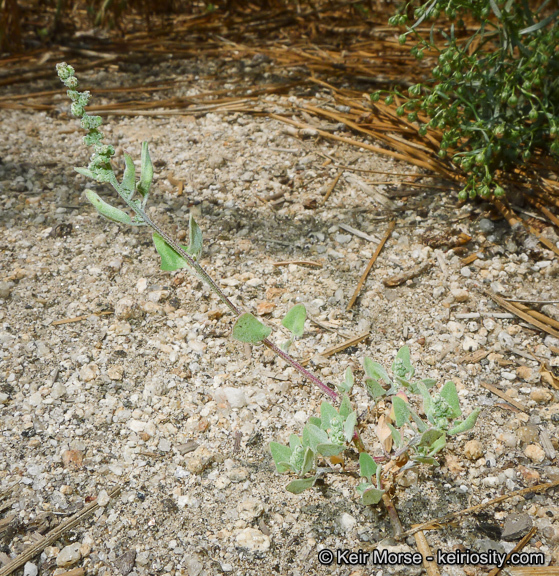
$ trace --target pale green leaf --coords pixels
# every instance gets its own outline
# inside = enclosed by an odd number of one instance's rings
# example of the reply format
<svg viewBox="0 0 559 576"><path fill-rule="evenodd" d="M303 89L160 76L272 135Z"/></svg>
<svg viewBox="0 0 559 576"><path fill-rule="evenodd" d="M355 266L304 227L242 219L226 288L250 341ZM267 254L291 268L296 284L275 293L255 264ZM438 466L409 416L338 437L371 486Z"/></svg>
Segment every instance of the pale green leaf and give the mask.
<svg viewBox="0 0 559 576"><path fill-rule="evenodd" d="M186 250L195 260L199 260L200 256L202 252L203 243L203 239L201 230L195 221L191 213L189 221L189 233L190 245Z"/></svg>
<svg viewBox="0 0 559 576"><path fill-rule="evenodd" d="M339 415L345 420L353 410L352 409L351 401L350 400L348 395L344 393L340 406L339 411Z"/></svg>
<svg viewBox="0 0 559 576"><path fill-rule="evenodd" d="M338 418L339 416L338 412L330 403L326 402L322 402L320 409L321 419L320 417L321 422L320 427L324 430L330 429L332 418Z"/></svg>
<svg viewBox="0 0 559 576"><path fill-rule="evenodd" d="M289 461L292 454L292 449L288 447L275 442L270 442L270 451L276 467L276 470L280 473L284 473L292 468L289 464Z"/></svg>
<svg viewBox="0 0 559 576"><path fill-rule="evenodd" d="M123 178L121 186L124 191L127 192L127 197L131 198L133 193L135 189L135 167L132 159L130 155L125 153L124 155L125 163L125 169Z"/></svg>
<svg viewBox="0 0 559 576"><path fill-rule="evenodd" d="M258 320L255 316L250 313L245 313L238 317L234 325L232 334L234 339L247 343L255 344L267 338L271 334L271 329Z"/></svg>
<svg viewBox="0 0 559 576"><path fill-rule="evenodd" d="M293 333L297 337L302 337L304 330L304 325L306 318L306 307L302 304L297 304L290 309L282 321L282 325Z"/></svg>
<svg viewBox="0 0 559 576"><path fill-rule="evenodd" d="M345 376L344 381L338 386L338 390L343 393L349 393L354 385L354 378L350 367L348 367L345 372Z"/></svg>
<svg viewBox="0 0 559 576"><path fill-rule="evenodd" d="M436 429L429 429L422 434L421 439L418 445L423 446L429 447L430 446L441 437L444 436L444 432L440 430Z"/></svg>
<svg viewBox="0 0 559 576"><path fill-rule="evenodd" d="M301 479L295 480L290 483L286 486L286 490L294 494L300 494L305 490L312 487L315 483L317 478L318 477L314 476L306 479Z"/></svg>
<svg viewBox="0 0 559 576"><path fill-rule="evenodd" d="M408 378L412 377L415 371L411 363L410 350L408 346L404 346L398 351L392 366L392 370L394 374L399 376L402 378Z"/></svg>
<svg viewBox="0 0 559 576"><path fill-rule="evenodd" d="M400 433L394 426L389 423L386 423L386 424L390 430L391 434L391 435L396 446L398 449L402 444L402 438Z"/></svg>
<svg viewBox="0 0 559 576"><path fill-rule="evenodd" d="M454 382L450 381L447 381L440 391L440 396L445 399L452 409L454 418L456 418L460 416L462 412L461 412L459 399Z"/></svg>
<svg viewBox="0 0 559 576"><path fill-rule="evenodd" d="M325 457L329 457L337 455L345 450L347 448L343 445L339 445L330 443L325 443L317 445L317 452Z"/></svg>
<svg viewBox="0 0 559 576"><path fill-rule="evenodd" d="M165 271L172 271L190 266L187 260L176 252L174 248L169 245L159 234L153 232L153 240L155 247L161 258L161 269ZM186 251L189 249L184 246L180 246Z"/></svg>
<svg viewBox="0 0 559 576"><path fill-rule="evenodd" d="M448 431L449 435L459 434L468 431L474 427L478 417L481 410L480 408L476 408L463 422L460 422Z"/></svg>
<svg viewBox="0 0 559 576"><path fill-rule="evenodd" d="M85 194L90 203L91 203L100 215L111 221L129 225L133 224L132 219L128 214L121 210L112 206L104 201L92 190L86 189Z"/></svg>
<svg viewBox="0 0 559 576"><path fill-rule="evenodd" d="M365 452L360 452L359 456L360 476L367 478L371 482L373 477L376 473L377 469L377 465L373 458L369 454Z"/></svg>
<svg viewBox="0 0 559 576"><path fill-rule="evenodd" d="M384 490L380 490L374 487L370 488L363 493L361 500L362 504L367 505L375 505L379 503L382 499L383 493L384 495Z"/></svg>
<svg viewBox="0 0 559 576"><path fill-rule="evenodd" d="M327 433L316 425L307 422L303 430L303 445L309 446L315 453L319 444L325 444L329 443L329 439Z"/></svg>
<svg viewBox="0 0 559 576"><path fill-rule="evenodd" d="M394 396L392 399L393 409L394 407L395 423L396 427L399 428L405 423L409 421L410 411L408 405L402 398L398 396Z"/></svg>
<svg viewBox="0 0 559 576"><path fill-rule="evenodd" d="M298 446L302 445L302 443L301 438L293 434L291 434L289 440L289 445L291 449L293 449Z"/></svg>
<svg viewBox="0 0 559 576"><path fill-rule="evenodd" d="M387 393L377 380L373 378L366 378L365 382L369 395L375 400L382 397Z"/></svg>
<svg viewBox="0 0 559 576"><path fill-rule="evenodd" d="M82 168L78 167L73 169L78 173L91 179L96 180L96 177L94 173L86 168Z"/></svg>
<svg viewBox="0 0 559 576"><path fill-rule="evenodd" d="M301 471L301 475L304 475L311 470L314 466L315 461L316 457L315 453L308 447L305 452L303 466Z"/></svg>
<svg viewBox="0 0 559 576"><path fill-rule="evenodd" d="M353 437L354 431L357 421L357 414L353 410L347 417L344 423L344 436L347 442L351 441Z"/></svg>
<svg viewBox="0 0 559 576"><path fill-rule="evenodd" d="M364 369L367 377L378 381L383 380L387 384L392 384L391 380L383 366L367 357L364 357Z"/></svg>

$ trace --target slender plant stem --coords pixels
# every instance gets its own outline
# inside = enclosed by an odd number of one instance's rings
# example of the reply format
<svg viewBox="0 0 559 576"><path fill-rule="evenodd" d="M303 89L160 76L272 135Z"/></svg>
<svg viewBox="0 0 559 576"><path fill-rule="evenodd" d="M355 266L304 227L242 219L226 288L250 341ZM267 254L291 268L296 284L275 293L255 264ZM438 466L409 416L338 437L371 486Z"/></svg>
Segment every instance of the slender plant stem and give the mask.
<svg viewBox="0 0 559 576"><path fill-rule="evenodd" d="M194 258L186 252L183 248L155 223L151 220L144 210L133 201L128 199L117 189L119 194L130 208L151 228L164 239L167 244L172 247L174 251L187 261L190 266L197 274L211 289L229 309L237 317L242 313L239 309L223 292L211 277ZM318 378L305 368L288 354L284 352L269 340L265 338L262 343L308 379L334 400L339 400L339 394L330 388Z"/></svg>

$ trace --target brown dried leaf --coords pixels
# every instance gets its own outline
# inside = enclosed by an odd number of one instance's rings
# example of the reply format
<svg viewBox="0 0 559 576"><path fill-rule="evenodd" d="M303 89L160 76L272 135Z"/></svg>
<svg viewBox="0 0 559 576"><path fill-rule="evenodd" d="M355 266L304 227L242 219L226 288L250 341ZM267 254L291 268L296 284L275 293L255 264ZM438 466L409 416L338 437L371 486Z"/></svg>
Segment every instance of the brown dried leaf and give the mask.
<svg viewBox="0 0 559 576"><path fill-rule="evenodd" d="M386 452L390 452L392 445L392 440L391 431L387 425L388 419L385 414L381 415L375 428L375 432Z"/></svg>

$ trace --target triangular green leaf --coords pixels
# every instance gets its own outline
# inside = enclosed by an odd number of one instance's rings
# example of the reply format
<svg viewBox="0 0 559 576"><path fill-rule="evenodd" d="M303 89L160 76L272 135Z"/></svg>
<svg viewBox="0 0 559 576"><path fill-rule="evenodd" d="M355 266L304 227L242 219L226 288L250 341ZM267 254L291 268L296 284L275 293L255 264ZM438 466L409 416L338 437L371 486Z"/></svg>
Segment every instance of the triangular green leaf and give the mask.
<svg viewBox="0 0 559 576"><path fill-rule="evenodd" d="M412 460L418 463L419 463L431 465L439 468L439 464L435 458L428 456L423 457L419 456L414 456Z"/></svg>
<svg viewBox="0 0 559 576"><path fill-rule="evenodd" d="M329 440L327 433L323 430L313 424L307 423L303 430L303 445L309 446L315 453L319 444L327 444Z"/></svg>
<svg viewBox="0 0 559 576"><path fill-rule="evenodd" d="M271 329L258 320L255 316L250 313L245 313L238 317L233 327L232 337L238 341L255 344L265 339L270 335Z"/></svg>
<svg viewBox="0 0 559 576"><path fill-rule="evenodd" d="M302 445L302 443L301 438L293 434L291 434L289 440L289 446L292 450L293 449L298 446Z"/></svg>
<svg viewBox="0 0 559 576"><path fill-rule="evenodd" d="M131 198L133 193L135 189L135 167L132 159L130 155L125 153L124 155L125 163L125 169L123 178L121 186L124 191L127 192L127 197Z"/></svg>
<svg viewBox="0 0 559 576"><path fill-rule="evenodd" d="M395 417L395 424L398 429L405 423L409 421L410 411L408 405L402 398L398 396L394 396L392 399Z"/></svg>
<svg viewBox="0 0 559 576"><path fill-rule="evenodd" d="M305 490L312 487L315 483L317 478L318 477L314 476L306 479L301 479L295 480L290 483L286 486L286 490L294 494L300 494Z"/></svg>
<svg viewBox="0 0 559 576"><path fill-rule="evenodd" d="M343 445L339 445L330 443L325 443L317 445L317 452L325 457L329 457L337 455L345 450L347 448Z"/></svg>
<svg viewBox="0 0 559 576"><path fill-rule="evenodd" d="M429 456L433 456L443 449L445 447L446 443L446 435L444 434L429 446Z"/></svg>
<svg viewBox="0 0 559 576"><path fill-rule="evenodd" d="M377 380L373 378L368 378L364 380L368 392L371 397L375 400L382 397L387 393Z"/></svg>
<svg viewBox="0 0 559 576"><path fill-rule="evenodd" d="M140 181L137 183L136 188L142 197L142 208L146 204L150 190L154 172L153 171L153 167L149 153L147 141L142 143L141 162L141 172Z"/></svg>
<svg viewBox="0 0 559 576"><path fill-rule="evenodd" d="M322 427L322 422L321 418L312 416L311 418L310 416L308 422L320 428Z"/></svg>
<svg viewBox="0 0 559 576"><path fill-rule="evenodd" d="M391 380L383 366L367 357L364 357L364 369L367 377L378 381L383 380L387 384L392 384Z"/></svg>
<svg viewBox="0 0 559 576"><path fill-rule="evenodd" d="M132 219L128 214L121 210L112 206L101 199L93 190L86 189L85 192L87 198L100 215L111 221L119 223L131 225L132 223Z"/></svg>
<svg viewBox="0 0 559 576"><path fill-rule="evenodd" d="M292 453L292 449L290 447L282 445L276 442L270 442L270 451L276 467L276 469L279 473L283 473L290 469L289 462Z"/></svg>
<svg viewBox="0 0 559 576"><path fill-rule="evenodd" d="M161 258L161 269L165 271L172 271L183 268L189 267L190 265L186 259L180 255L157 233L153 233L153 240L155 247ZM188 247L180 246L186 251L188 251Z"/></svg>
<svg viewBox="0 0 559 576"><path fill-rule="evenodd" d="M330 423L333 418L338 418L339 415L337 411L330 403L323 401L320 408L321 418L320 417L321 422L320 426L323 430L327 430L331 427Z"/></svg>
<svg viewBox="0 0 559 576"><path fill-rule="evenodd" d="M373 458L369 454L365 452L361 452L359 455L360 476L365 477L370 482L372 482L372 478L376 473L377 469L377 465Z"/></svg>
<svg viewBox="0 0 559 576"><path fill-rule="evenodd" d="M293 333L295 336L300 337L303 335L304 329L304 325L306 318L306 307L302 304L297 304L290 309L282 321L282 325Z"/></svg>
<svg viewBox="0 0 559 576"><path fill-rule="evenodd" d="M462 412L461 412L459 399L454 382L450 381L447 381L440 391L440 396L446 400L451 407L453 411L454 419L460 416Z"/></svg>
<svg viewBox="0 0 559 576"><path fill-rule="evenodd" d="M338 390L342 393L349 393L352 388L354 383L354 379L351 368L349 366L345 372L345 377L344 381L338 386Z"/></svg>
<svg viewBox="0 0 559 576"><path fill-rule="evenodd" d="M314 466L315 461L316 457L314 452L308 447L305 452L303 466L301 471L301 475L304 475L311 470Z"/></svg>
<svg viewBox="0 0 559 576"><path fill-rule="evenodd" d="M419 432L424 432L428 429L428 425L422 420L412 408L408 406L409 411L411 416L413 420L417 426Z"/></svg>
<svg viewBox="0 0 559 576"><path fill-rule="evenodd" d="M370 488L363 493L361 500L362 504L367 505L375 505L379 503L382 499L383 493L384 495L384 490L380 490L374 487Z"/></svg>

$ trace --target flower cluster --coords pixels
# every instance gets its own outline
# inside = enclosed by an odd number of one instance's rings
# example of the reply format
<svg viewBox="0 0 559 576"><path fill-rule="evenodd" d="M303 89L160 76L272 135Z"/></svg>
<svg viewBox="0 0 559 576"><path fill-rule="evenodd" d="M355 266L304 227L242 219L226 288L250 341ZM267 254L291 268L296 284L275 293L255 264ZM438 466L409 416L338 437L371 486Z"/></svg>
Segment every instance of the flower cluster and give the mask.
<svg viewBox="0 0 559 576"><path fill-rule="evenodd" d="M90 91L79 92L77 89L79 84L73 67L65 63L60 63L56 65L57 73L63 84L69 88L67 93L72 102L71 111L73 115L81 119L81 125L87 132L84 141L86 145L94 147L94 152L91 157L88 169L94 179L100 182L111 182L114 178L114 173L111 166L111 159L114 155L115 151L113 147L109 145L103 145L102 142L104 135L99 129L102 123L101 116L96 116L88 115L85 110L90 98Z"/></svg>

